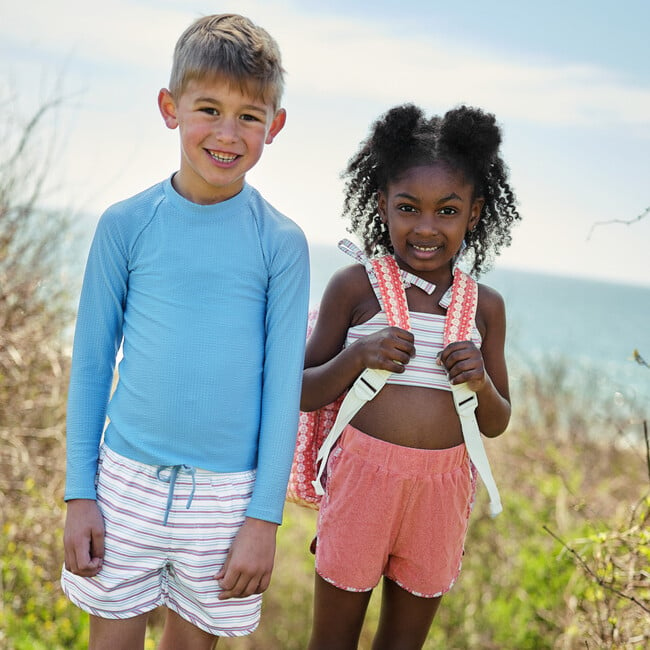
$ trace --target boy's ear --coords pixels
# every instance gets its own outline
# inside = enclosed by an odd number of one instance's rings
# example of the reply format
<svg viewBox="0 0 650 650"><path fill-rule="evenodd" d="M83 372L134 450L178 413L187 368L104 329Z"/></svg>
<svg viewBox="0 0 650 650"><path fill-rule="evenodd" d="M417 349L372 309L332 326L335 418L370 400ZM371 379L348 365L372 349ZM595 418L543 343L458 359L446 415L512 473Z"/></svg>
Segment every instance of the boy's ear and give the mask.
<svg viewBox="0 0 650 650"><path fill-rule="evenodd" d="M471 232L478 222L480 218L481 214L485 201L483 197L475 199L472 205L471 214L469 219L468 224L467 230Z"/></svg>
<svg viewBox="0 0 650 650"><path fill-rule="evenodd" d="M286 122L286 113L285 109L281 108L276 113L272 121L267 135L265 140L265 144L271 144L276 136L281 131L284 126Z"/></svg>
<svg viewBox="0 0 650 650"><path fill-rule="evenodd" d="M169 90L164 88L159 91L158 98L158 106L161 114L166 125L169 129L175 129L178 125L178 121L176 113L176 104Z"/></svg>

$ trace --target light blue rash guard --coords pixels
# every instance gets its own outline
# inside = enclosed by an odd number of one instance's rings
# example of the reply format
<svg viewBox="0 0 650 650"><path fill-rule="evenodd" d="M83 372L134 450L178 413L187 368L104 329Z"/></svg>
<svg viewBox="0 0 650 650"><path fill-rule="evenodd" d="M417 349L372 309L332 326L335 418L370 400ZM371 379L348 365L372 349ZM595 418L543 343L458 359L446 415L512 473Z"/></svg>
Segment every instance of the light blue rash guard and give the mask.
<svg viewBox="0 0 650 650"><path fill-rule="evenodd" d="M280 524L297 429L309 293L309 262L306 238L298 226L267 203L248 183L236 197L214 205L194 205L175 192L170 179L108 209L99 221L87 262L76 325L67 415L67 474L65 499L96 499L95 484L99 445L106 421L105 444L117 453L145 464L167 466L183 464L220 473L257 469L254 491L246 515ZM109 401L119 347L123 350L117 386Z"/></svg>

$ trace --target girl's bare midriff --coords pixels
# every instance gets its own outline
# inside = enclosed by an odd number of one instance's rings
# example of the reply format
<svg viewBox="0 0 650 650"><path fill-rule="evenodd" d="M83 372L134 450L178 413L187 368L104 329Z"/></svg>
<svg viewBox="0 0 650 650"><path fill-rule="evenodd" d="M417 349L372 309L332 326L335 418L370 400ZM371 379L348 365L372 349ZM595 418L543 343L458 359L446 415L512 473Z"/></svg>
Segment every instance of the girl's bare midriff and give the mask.
<svg viewBox="0 0 650 650"><path fill-rule="evenodd" d="M394 444L421 449L444 449L463 443L463 438L459 420L455 410L451 391L446 391L430 388L403 386L387 384L375 398L364 406L351 422L352 426L371 436Z"/></svg>

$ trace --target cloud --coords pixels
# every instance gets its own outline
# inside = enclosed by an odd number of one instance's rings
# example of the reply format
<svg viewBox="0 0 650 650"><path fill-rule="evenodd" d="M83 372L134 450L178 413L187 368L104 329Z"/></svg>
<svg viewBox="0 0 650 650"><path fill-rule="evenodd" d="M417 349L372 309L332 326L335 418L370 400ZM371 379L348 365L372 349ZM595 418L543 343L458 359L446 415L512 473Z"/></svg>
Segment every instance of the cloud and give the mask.
<svg viewBox="0 0 650 650"><path fill-rule="evenodd" d="M469 40L459 40L456 35L393 32L390 23L370 18L363 21L330 14L307 14L298 3L240 0L237 9L268 29L281 44L291 93L320 94L324 102L361 101L389 104L410 100L438 110L462 102L483 106L501 116L540 124L598 126L617 124L650 127L650 88L637 87L615 76L613 71L594 66L537 62L521 52L512 58L477 49ZM155 6L126 0L107 2L68 0L65 19L60 16L60 7L47 1L14 4L3 17L0 33L5 42L34 46L51 53L76 58L91 64L128 66L132 73L153 68L166 80L174 42L183 28L199 15L216 10L212 2L158 2ZM39 20L32 20L36 6Z"/></svg>
<svg viewBox="0 0 650 650"><path fill-rule="evenodd" d="M427 106L445 107L465 102L487 107L501 116L545 124L594 126L615 123L650 126L650 89L628 85L607 70L593 66L565 64L543 64L525 60L523 55L510 59L477 50L468 43L446 40L444 36L399 36L391 33L389 25L354 22L347 19L318 21L318 29L309 29L306 20L297 15L291 26L291 37L282 38L283 49L291 75L291 84L307 92L318 92L334 101L344 98L392 102L404 97Z"/></svg>

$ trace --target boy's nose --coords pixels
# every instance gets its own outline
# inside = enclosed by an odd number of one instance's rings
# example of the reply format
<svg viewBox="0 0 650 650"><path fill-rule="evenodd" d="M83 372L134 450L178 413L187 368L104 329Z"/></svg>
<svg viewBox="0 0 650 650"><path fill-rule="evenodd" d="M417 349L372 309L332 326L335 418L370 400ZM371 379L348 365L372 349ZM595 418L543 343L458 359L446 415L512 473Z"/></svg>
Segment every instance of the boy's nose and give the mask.
<svg viewBox="0 0 650 650"><path fill-rule="evenodd" d="M216 134L219 140L223 142L234 142L237 138L237 127L235 119L223 119L220 123L217 129L217 133Z"/></svg>

